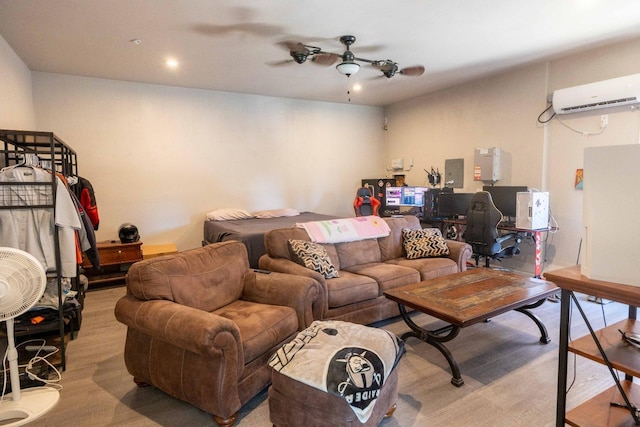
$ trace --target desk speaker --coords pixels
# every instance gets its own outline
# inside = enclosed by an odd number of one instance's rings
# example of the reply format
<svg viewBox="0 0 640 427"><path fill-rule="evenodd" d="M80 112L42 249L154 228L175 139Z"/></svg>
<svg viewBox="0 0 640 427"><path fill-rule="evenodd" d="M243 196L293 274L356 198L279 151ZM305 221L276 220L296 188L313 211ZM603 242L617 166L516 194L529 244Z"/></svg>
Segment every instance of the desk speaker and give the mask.
<svg viewBox="0 0 640 427"><path fill-rule="evenodd" d="M549 218L549 192L529 191L531 192L518 192L516 202L516 228L535 230L548 228Z"/></svg>

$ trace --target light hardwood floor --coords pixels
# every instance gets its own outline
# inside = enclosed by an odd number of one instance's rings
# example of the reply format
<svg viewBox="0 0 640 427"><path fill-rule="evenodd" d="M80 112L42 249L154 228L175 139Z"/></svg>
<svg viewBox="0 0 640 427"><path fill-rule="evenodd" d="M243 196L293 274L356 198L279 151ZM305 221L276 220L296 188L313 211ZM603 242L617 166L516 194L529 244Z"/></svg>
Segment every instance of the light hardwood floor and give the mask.
<svg viewBox="0 0 640 427"><path fill-rule="evenodd" d="M534 311L547 325L552 342L546 345L540 344L538 329L532 321L520 313L512 312L499 316L491 321L466 328L448 346L459 363L465 384L458 389L450 383L451 375L447 364L439 352L430 346L415 339L410 339L406 346L407 351L398 367L400 385L397 409L393 417L382 422L383 427L410 426L551 426L555 424L556 383L558 350L559 304L548 302ZM64 425L95 426L213 426L210 415L168 396L152 387L137 388L125 368L122 358L126 328L115 320L113 310L115 303L125 292L124 286L87 292L83 323L77 339L70 342L67 351L67 370L63 372L61 400L53 410L31 425L36 426L60 426ZM602 389L614 383L605 367L581 358L569 358L571 376L575 359L576 381L568 395L567 406L571 408ZM243 427L270 426L266 389L241 409L237 425ZM586 301L586 296L579 296L583 307L587 312L594 328L603 327L603 311L609 324L626 317L627 307L613 302L604 306ZM400 318L376 324L400 335L407 329ZM587 332L577 310L573 310L572 336L579 337ZM413 318L419 324L437 324L436 319L420 313Z"/></svg>

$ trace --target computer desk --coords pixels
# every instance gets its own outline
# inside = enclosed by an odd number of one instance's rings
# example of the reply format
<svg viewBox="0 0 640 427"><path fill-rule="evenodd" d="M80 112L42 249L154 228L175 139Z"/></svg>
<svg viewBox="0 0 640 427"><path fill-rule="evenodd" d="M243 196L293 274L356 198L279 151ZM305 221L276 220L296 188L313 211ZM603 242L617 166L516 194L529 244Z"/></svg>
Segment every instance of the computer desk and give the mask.
<svg viewBox="0 0 640 427"><path fill-rule="evenodd" d="M513 232L526 235L530 235L534 242L535 246L535 267L534 278L540 278L542 273L542 233L547 232L552 232L557 231L558 227L551 227L540 229L525 229L516 227L514 224L505 223L501 223L496 227L500 230L513 233ZM458 232L458 240L462 240L461 236L466 223L466 219L439 219L438 221L445 225L454 225Z"/></svg>

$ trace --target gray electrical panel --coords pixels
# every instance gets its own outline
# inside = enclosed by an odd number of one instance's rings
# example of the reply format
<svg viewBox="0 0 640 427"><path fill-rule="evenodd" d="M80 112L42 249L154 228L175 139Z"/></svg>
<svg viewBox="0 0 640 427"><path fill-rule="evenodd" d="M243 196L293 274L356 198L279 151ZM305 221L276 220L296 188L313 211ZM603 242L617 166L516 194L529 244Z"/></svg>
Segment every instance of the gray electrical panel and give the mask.
<svg viewBox="0 0 640 427"><path fill-rule="evenodd" d="M474 158L474 181L495 182L501 179L501 150L497 147L490 148L476 148Z"/></svg>
<svg viewBox="0 0 640 427"><path fill-rule="evenodd" d="M445 159L445 172L444 183L445 187L454 188L464 188L464 159Z"/></svg>

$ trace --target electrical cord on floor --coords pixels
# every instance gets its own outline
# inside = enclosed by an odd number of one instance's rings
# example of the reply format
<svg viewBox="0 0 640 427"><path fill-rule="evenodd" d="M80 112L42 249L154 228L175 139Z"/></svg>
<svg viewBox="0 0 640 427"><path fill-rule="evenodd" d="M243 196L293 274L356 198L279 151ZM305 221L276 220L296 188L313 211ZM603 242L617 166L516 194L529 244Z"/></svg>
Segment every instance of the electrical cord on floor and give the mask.
<svg viewBox="0 0 640 427"><path fill-rule="evenodd" d="M604 308L604 300L602 300L603 302L600 306L602 314L603 319L604 327L607 327L607 323L606 316Z"/></svg>
<svg viewBox="0 0 640 427"><path fill-rule="evenodd" d="M58 383L61 379L61 372L51 363L46 359L59 352L58 348L50 350L44 350L49 346L46 346L46 340L42 339L32 339L23 342L16 345L16 350L23 346L27 348L28 344L37 343L35 347L36 354L29 361L26 365L19 365L18 369L24 368L24 373L18 374L21 376L26 375L31 381L37 381L61 391L62 385ZM7 377L10 369L7 368L8 354L9 349L8 346L4 353L2 366L3 380L2 390L0 394L0 404L4 399L6 394L7 384ZM52 369L55 374L54 379L47 379L41 378L33 372L34 366L39 363L43 364ZM44 355L40 355L43 351L47 351Z"/></svg>
<svg viewBox="0 0 640 427"><path fill-rule="evenodd" d="M30 380L41 382L47 385L52 386L58 390L62 390L62 385L58 383L62 380L60 371L50 362L46 359L61 351L57 348L50 350L45 349L46 345L42 345L36 352L36 353L29 361L25 367L25 373ZM44 365L47 368L52 370L54 374L53 379L49 378L40 378L34 371L34 366L39 363ZM44 355L40 355L44 350Z"/></svg>

